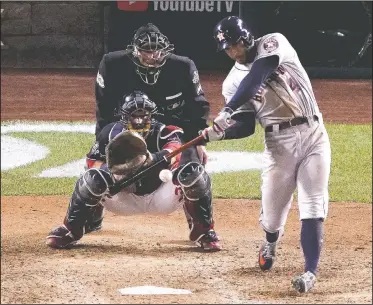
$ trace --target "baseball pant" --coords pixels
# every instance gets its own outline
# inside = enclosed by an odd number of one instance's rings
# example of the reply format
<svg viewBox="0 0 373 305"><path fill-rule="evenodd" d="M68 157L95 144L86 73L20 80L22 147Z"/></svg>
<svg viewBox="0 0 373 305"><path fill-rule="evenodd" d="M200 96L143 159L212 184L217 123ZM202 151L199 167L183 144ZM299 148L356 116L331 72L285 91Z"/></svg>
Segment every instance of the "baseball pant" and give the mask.
<svg viewBox="0 0 373 305"><path fill-rule="evenodd" d="M262 173L262 208L259 221L264 229L269 232L274 232L283 229L293 200L293 194L296 188L298 188L298 197L299 215L300 219L321 218L326 218L328 211L328 184L330 172L331 156L330 141L325 127L322 123L314 122L310 122L301 125L295 126L282 130L265 133L265 152L264 150L265 167Z"/></svg>
<svg viewBox="0 0 373 305"><path fill-rule="evenodd" d="M169 182L162 183L159 188L150 194L140 196L122 191L111 198L106 198L104 202L102 203L107 210L120 215L152 214L168 214L173 212L182 207L183 203L181 194L181 190L176 187L170 180Z"/></svg>

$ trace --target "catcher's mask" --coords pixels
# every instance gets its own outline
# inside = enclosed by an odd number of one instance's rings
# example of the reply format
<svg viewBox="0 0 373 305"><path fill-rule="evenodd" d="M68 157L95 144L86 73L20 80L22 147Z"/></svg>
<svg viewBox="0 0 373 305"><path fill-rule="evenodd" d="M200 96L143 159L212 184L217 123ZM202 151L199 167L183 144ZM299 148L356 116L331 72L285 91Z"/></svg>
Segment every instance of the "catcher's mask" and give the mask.
<svg viewBox="0 0 373 305"><path fill-rule="evenodd" d="M152 119L152 115L156 113L157 109L156 104L152 101L149 98L146 94L140 91L135 91L132 93L124 97L124 100L120 110L121 114L121 120L128 129L129 130L137 133L145 139L148 135L150 130Z"/></svg>
<svg viewBox="0 0 373 305"><path fill-rule="evenodd" d="M157 81L162 67L171 53L174 49L174 45L171 44L166 36L162 34L156 26L151 23L148 24L141 27L135 33L131 44L126 49L130 51L129 55L131 59L136 65L136 72L145 83L152 85L156 83Z"/></svg>

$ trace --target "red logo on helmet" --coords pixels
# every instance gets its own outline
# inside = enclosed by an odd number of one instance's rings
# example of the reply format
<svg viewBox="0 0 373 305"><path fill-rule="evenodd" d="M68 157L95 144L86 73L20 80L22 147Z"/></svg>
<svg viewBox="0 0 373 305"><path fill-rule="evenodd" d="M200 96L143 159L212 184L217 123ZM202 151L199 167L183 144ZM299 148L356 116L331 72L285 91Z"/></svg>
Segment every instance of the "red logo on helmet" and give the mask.
<svg viewBox="0 0 373 305"><path fill-rule="evenodd" d="M128 11L146 11L148 8L148 1L117 1L117 6L119 10Z"/></svg>

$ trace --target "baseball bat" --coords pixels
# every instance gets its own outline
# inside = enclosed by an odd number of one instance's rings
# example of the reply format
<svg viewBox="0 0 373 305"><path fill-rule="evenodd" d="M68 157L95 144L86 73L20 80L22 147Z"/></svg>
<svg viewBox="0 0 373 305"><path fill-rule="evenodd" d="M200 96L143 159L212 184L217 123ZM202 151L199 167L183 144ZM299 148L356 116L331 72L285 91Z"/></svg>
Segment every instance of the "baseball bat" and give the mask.
<svg viewBox="0 0 373 305"><path fill-rule="evenodd" d="M109 188L109 194L112 196L116 194L122 190L120 189L122 189L134 183L147 175L149 171L150 171L156 167L166 162L168 162L174 157L186 149L192 146L197 144L204 139L203 135L201 133L201 135L182 145L180 147L164 156L162 159L146 168L129 178L125 178L115 183L111 186Z"/></svg>

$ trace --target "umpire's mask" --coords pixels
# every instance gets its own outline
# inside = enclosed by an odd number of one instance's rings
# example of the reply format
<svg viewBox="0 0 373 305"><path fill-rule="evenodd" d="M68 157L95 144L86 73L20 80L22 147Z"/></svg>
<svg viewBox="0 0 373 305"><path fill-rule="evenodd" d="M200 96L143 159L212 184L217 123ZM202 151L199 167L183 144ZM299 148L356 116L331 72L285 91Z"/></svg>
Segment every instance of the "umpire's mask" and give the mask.
<svg viewBox="0 0 373 305"><path fill-rule="evenodd" d="M136 32L133 38L132 44L127 47L131 59L136 65L136 72L145 83L152 85L156 83L157 81L162 67L171 53L174 49L174 45L170 44L168 38L160 32L158 28L150 23L139 28Z"/></svg>

